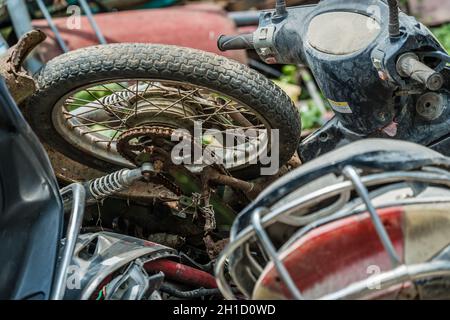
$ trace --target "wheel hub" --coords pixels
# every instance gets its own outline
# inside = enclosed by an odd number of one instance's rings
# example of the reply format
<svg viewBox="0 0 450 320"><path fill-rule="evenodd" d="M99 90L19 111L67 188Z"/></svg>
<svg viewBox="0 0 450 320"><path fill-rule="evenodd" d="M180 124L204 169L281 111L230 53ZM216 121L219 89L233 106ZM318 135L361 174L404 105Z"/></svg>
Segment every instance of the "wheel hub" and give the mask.
<svg viewBox="0 0 450 320"><path fill-rule="evenodd" d="M194 118L196 114L195 109L190 106L186 103L180 102L175 99L162 98L158 97L148 96L149 100L145 96L133 103L135 112L131 112L129 116L125 120L126 125L131 128L145 126L163 126L175 128L184 128L188 129L192 127L192 122L189 117Z"/></svg>

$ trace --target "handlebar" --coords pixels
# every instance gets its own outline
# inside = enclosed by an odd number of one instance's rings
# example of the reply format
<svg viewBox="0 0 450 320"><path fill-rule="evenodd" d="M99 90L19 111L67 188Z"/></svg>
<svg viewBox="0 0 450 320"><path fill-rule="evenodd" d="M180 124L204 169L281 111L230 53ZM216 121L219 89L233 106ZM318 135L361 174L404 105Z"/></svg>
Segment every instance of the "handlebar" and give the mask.
<svg viewBox="0 0 450 320"><path fill-rule="evenodd" d="M217 45L219 49L219 50L224 51L231 50L250 49L254 49L253 36L252 32L247 34L243 34L230 36L222 35L218 38Z"/></svg>
<svg viewBox="0 0 450 320"><path fill-rule="evenodd" d="M444 83L444 79L442 75L429 67L423 63L419 60L418 56L412 53L406 53L399 58L397 62L397 70L401 76L409 77L420 83L424 84L429 90L436 91L442 87Z"/></svg>

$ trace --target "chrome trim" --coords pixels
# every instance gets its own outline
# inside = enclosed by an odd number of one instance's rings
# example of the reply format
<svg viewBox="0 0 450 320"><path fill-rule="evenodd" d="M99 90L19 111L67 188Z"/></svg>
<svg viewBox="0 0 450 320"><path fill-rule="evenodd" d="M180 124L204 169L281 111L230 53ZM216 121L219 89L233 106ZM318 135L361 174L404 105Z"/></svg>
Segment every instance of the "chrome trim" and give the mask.
<svg viewBox="0 0 450 320"><path fill-rule="evenodd" d="M72 196L72 205L69 222L68 223L64 247L58 264L50 298L50 300L59 300L63 299L66 288L67 270L71 262L79 232L83 220L85 208L86 191L82 184L78 183L74 183L60 190L61 196L64 196L71 192Z"/></svg>
<svg viewBox="0 0 450 320"><path fill-rule="evenodd" d="M282 261L278 258L276 249L273 245L269 237L260 223L261 214L269 211L265 208L259 208L254 211L252 217L252 224L255 230L257 236L261 242L261 244L266 252L272 260L276 268L279 275L285 283L294 298L298 300L303 300L303 296L295 284L284 265Z"/></svg>
<svg viewBox="0 0 450 320"><path fill-rule="evenodd" d="M353 181L344 181L307 194L268 212L265 216L261 218L260 223L262 228L267 227L279 220L279 218L291 214L304 207L308 206L337 195L343 192L351 191L354 187ZM396 172L379 173L361 177L360 182L365 186L373 186L380 184L400 182L417 181L445 185L450 187L450 182L448 177L435 173L427 173L420 171L414 171L410 172L404 171L398 171ZM222 252L216 261L215 270L216 279L218 287L226 299L234 300L236 298L231 288L225 278L225 266L229 257L232 253L255 235L256 231L252 225L249 225L240 232L228 245Z"/></svg>
<svg viewBox="0 0 450 320"><path fill-rule="evenodd" d="M402 265L392 270L370 277L367 279L352 284L343 289L320 298L320 300L354 299L361 298L374 292L374 290L383 290L401 282L419 280L424 278L444 276L450 276L450 262L446 261L435 261L426 263L411 265ZM375 284L379 285L379 289L371 289L371 284Z"/></svg>
<svg viewBox="0 0 450 320"><path fill-rule="evenodd" d="M371 201L368 191L362 182L361 178L355 169L351 166L346 166L343 170L344 176L351 180L354 186L356 191L360 197L363 201L370 215L370 217L374 225L376 231L382 243L385 250L388 254L390 258L393 269L401 264L401 260L398 256L393 244L382 222Z"/></svg>

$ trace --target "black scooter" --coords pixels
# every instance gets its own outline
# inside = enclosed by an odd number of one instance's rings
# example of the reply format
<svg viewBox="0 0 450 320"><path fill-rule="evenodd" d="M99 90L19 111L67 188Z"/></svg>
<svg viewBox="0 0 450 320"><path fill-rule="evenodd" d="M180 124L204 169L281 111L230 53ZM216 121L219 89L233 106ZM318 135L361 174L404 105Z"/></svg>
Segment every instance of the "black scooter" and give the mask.
<svg viewBox="0 0 450 320"><path fill-rule="evenodd" d="M319 4L286 8L285 1L278 1L275 11L263 12L260 16L258 29L253 33L234 36L221 36L218 41L220 50L255 49L265 63L306 64L311 70L320 88L335 113L334 117L321 128L302 141L297 149L302 161L309 161L335 148L363 138L391 138L410 141L421 144L448 155L450 148L449 66L450 58L443 47L428 29L414 18L399 11L397 0L378 1L368 0L359 1L337 0L323 0Z"/></svg>

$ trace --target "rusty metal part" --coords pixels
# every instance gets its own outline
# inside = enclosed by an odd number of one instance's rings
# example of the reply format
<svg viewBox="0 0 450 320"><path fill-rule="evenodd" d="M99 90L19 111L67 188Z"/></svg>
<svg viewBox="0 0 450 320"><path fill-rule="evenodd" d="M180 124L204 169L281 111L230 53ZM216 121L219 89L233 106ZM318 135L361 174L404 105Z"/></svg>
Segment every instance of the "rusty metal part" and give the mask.
<svg viewBox="0 0 450 320"><path fill-rule="evenodd" d="M211 235L217 227L215 216L214 207L210 205L209 201L211 194L211 189L209 184L211 176L210 177L210 172L218 172L210 167L209 167L202 171L202 198L204 203L204 207L199 207L205 221L204 228L204 234L203 241L205 245L208 256L212 260L216 259L226 244L221 240L215 243ZM221 169L226 170L222 168L218 168Z"/></svg>
<svg viewBox="0 0 450 320"><path fill-rule="evenodd" d="M184 135L171 128L154 126L150 127L146 127L144 126L123 132L118 138L116 148L120 155L126 159L136 164L143 161L152 161L157 172L156 177L157 181L175 194L180 196L182 193L180 188L161 172L164 168L164 166L169 165L170 159L169 152L159 147L152 145L134 145L130 142L135 139L149 138L154 139L168 139L170 140L173 135L178 135L178 137L190 138L190 135ZM164 162L161 157L165 160Z"/></svg>
<svg viewBox="0 0 450 320"><path fill-rule="evenodd" d="M220 172L215 168L211 167L204 168L204 174L208 177L208 181L220 184L229 186L235 189L243 191L250 199L254 198L260 193L261 189L259 184L238 179L230 175L224 174Z"/></svg>
<svg viewBox="0 0 450 320"><path fill-rule="evenodd" d="M138 164L143 161L152 161L157 172L156 177L157 181L178 196L182 193L179 187L175 184L163 174L161 172L166 162L160 159L161 155L166 161L170 161L169 153L163 149L153 145L134 145L130 142L135 139L149 138L154 139L171 139L172 135L177 135L178 133L174 129L163 127L151 126L153 127L140 127L123 132L118 138L116 148L120 155L126 159L136 164Z"/></svg>
<svg viewBox="0 0 450 320"><path fill-rule="evenodd" d="M209 185L209 178L206 170L204 170L201 177L202 185L202 192L200 200L203 200L203 206L200 207L200 211L201 211L205 220L204 229L205 234L212 232L216 229L217 224L216 223L214 208L210 204L211 189Z"/></svg>
<svg viewBox="0 0 450 320"><path fill-rule="evenodd" d="M169 151L165 150L153 144L158 143L158 139L171 139L174 134L179 134L178 138L187 138L191 143L193 139L190 134L185 134L178 132L171 128L154 126L143 127L135 128L124 132L118 137L116 146L119 153L125 158L135 163L139 163L142 154L146 154L145 160L148 161L153 158L159 171L165 171L171 174L176 166L180 168L183 166L177 166L172 163L170 158ZM224 168L219 166L211 166L203 169L201 183L201 193L205 202L203 208L209 208L209 204L208 200L210 195L209 182L212 182L229 186L235 189L243 191L249 199L255 198L261 190L260 185L245 181L235 178L228 174ZM214 212L207 214L203 212L205 219L205 234L215 229L215 221ZM175 189L177 185L173 183L160 172L157 176L162 178L165 186L178 195L182 193ZM184 175L193 176L187 170ZM149 143L145 143L145 139L150 139ZM139 144L133 144L132 142L137 140ZM162 154L164 161L159 158ZM140 142L144 140L144 143Z"/></svg>
<svg viewBox="0 0 450 320"><path fill-rule="evenodd" d="M214 211L211 205L206 207L200 207L200 211L201 211L205 220L205 223L204 228L205 234L207 234L214 231L216 228L216 223Z"/></svg>
<svg viewBox="0 0 450 320"><path fill-rule="evenodd" d="M234 110L230 108L225 108L227 109L225 110L230 112L230 117L235 121L245 128L246 127L252 127L253 125L248 119L239 112L235 112Z"/></svg>
<svg viewBox="0 0 450 320"><path fill-rule="evenodd" d="M297 152L295 152L295 153L292 157L287 163L287 165L291 168L289 169L294 169L302 165L302 163L299 157Z"/></svg>
<svg viewBox="0 0 450 320"><path fill-rule="evenodd" d="M266 177L265 179L256 183L258 189L258 193L264 189L276 180L286 174L290 171L302 165L302 163L296 152L292 157L286 164L287 165L283 165L275 175Z"/></svg>
<svg viewBox="0 0 450 320"><path fill-rule="evenodd" d="M65 156L44 143L45 148L49 157L58 180L64 184L69 184L75 182L83 182L103 176L107 173L89 167L79 163ZM178 196L163 186L153 183L147 183L138 181L127 189L116 194L115 197L137 201L150 202L155 199L159 199L163 201L178 201Z"/></svg>
<svg viewBox="0 0 450 320"><path fill-rule="evenodd" d="M36 46L43 42L46 38L46 36L41 30L34 30L27 33L20 38L16 45L11 47L4 56L0 57L0 73L4 78L12 96L18 105L19 104L36 91L37 86L33 78L27 74L26 70L22 66L26 58Z"/></svg>
<svg viewBox="0 0 450 320"><path fill-rule="evenodd" d="M171 160L169 152L158 145L162 141L157 139L165 139L171 141L172 137L176 137L178 142L181 139L186 139L195 146L193 147L201 148L203 147L199 142L195 141L189 133L178 131L175 129L167 127L155 126L142 126L136 128L130 129L122 133L117 139L117 143L116 148L120 155L126 159L138 165L140 165L142 161L147 161L153 157L155 161L162 161L156 155L162 156L169 166ZM141 143L138 145L132 143L133 140L138 139L143 139L145 138L151 139L151 145L147 142ZM157 165L157 168L162 169L164 165L164 162ZM221 167L220 171L226 170ZM147 156L142 157L143 154L147 154ZM206 156L211 156L210 154L206 154Z"/></svg>
<svg viewBox="0 0 450 320"><path fill-rule="evenodd" d="M139 145L134 145L130 142L135 139L149 138L154 139L156 138L171 139L172 135L178 134L174 129L165 127L153 126L149 127L143 126L142 127L134 128L126 131L121 134L117 139L117 144L116 148L120 155L126 159L136 164L138 155L144 152L151 154L153 154L155 148L151 148L152 146L143 144Z"/></svg>
<svg viewBox="0 0 450 320"><path fill-rule="evenodd" d="M186 238L182 237L179 235L164 233L157 233L149 235L147 239L152 242L156 243L173 248L179 248L185 244L186 240Z"/></svg>
<svg viewBox="0 0 450 320"><path fill-rule="evenodd" d="M210 180L216 183L218 183L232 187L243 191L250 194L250 193L254 192L255 184L250 182L245 181L235 178L231 176L224 175L216 172L216 174L212 176Z"/></svg>
<svg viewBox="0 0 450 320"><path fill-rule="evenodd" d="M211 235L209 234L204 237L204 241L207 251L208 257L212 260L216 259L218 256L229 242L229 239L223 239L218 241L214 241Z"/></svg>
<svg viewBox="0 0 450 320"><path fill-rule="evenodd" d="M210 179L209 178L208 171L210 170L203 170L201 175L202 191L201 198L203 199L204 205L204 206L208 206L210 205L209 201L211 194L211 189L209 183Z"/></svg>
<svg viewBox="0 0 450 320"><path fill-rule="evenodd" d="M207 207L204 207L200 209L202 213L205 220L204 228L204 232L205 236L203 238L207 253L211 260L215 259L219 255L223 248L219 242L214 242L212 236L211 237L212 232L216 229L216 222L213 208L211 206Z"/></svg>
<svg viewBox="0 0 450 320"><path fill-rule="evenodd" d="M182 192L180 188L162 173L160 173L156 175L155 180L163 186L169 190L173 193L178 196L182 194Z"/></svg>
<svg viewBox="0 0 450 320"><path fill-rule="evenodd" d="M159 173L160 172L161 172L164 166L164 162L161 160L155 160L153 164L154 168L155 171Z"/></svg>
<svg viewBox="0 0 450 320"><path fill-rule="evenodd" d="M166 162L166 170L183 191L183 194L190 195L197 193L201 194L203 190L202 185L202 181L196 176L183 166L179 165L167 164L170 162ZM235 218L236 214L234 210L226 203L225 203L221 197L212 192L209 201L214 206L218 227L219 228L222 226L229 226Z"/></svg>

